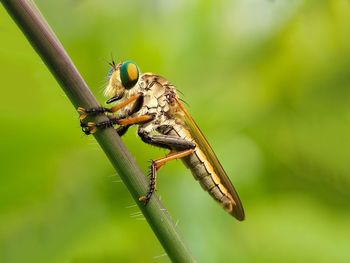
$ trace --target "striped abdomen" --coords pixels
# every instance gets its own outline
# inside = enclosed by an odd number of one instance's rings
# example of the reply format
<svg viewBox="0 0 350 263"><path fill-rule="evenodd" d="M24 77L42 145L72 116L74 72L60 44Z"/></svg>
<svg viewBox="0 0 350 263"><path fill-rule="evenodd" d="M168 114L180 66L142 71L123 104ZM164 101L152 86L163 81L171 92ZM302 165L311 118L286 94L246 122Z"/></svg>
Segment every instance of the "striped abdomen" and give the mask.
<svg viewBox="0 0 350 263"><path fill-rule="evenodd" d="M221 182L220 178L215 171L212 165L208 160L204 153L196 143L197 147L194 149L194 153L188 156L182 158L182 160L186 166L186 167L190 169L195 179L198 180L203 189L207 191L210 195L224 207L227 212L231 213L235 204L235 203L232 197L225 186ZM189 131L183 127L173 127L176 128L173 130L171 135L176 135L187 140L194 141L196 144L195 139L191 135Z"/></svg>

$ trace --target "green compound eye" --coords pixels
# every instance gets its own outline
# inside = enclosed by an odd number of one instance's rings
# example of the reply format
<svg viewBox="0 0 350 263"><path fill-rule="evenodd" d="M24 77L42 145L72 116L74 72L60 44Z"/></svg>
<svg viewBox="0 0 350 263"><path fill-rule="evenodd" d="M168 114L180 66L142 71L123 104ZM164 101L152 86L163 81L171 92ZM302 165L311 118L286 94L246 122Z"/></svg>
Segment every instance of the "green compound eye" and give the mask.
<svg viewBox="0 0 350 263"><path fill-rule="evenodd" d="M139 72L138 68L136 64L130 61L127 61L123 63L120 68L120 77L122 84L126 89L130 89L133 87L134 87L138 80L139 76Z"/></svg>

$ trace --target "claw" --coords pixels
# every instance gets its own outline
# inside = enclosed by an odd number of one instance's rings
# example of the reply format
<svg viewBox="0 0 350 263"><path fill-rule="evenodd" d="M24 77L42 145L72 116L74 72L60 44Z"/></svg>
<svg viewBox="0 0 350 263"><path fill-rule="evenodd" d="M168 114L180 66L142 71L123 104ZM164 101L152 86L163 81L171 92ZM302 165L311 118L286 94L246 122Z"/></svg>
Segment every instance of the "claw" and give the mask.
<svg viewBox="0 0 350 263"><path fill-rule="evenodd" d="M88 121L87 126L89 129L90 134L92 134L96 132L97 130L96 123L94 122L89 122Z"/></svg>
<svg viewBox="0 0 350 263"><path fill-rule="evenodd" d="M77 110L80 115L79 119L80 117L80 121L81 120L85 119L88 115L85 108L81 107L78 107Z"/></svg>
<svg viewBox="0 0 350 263"><path fill-rule="evenodd" d="M139 196L139 201L143 202L145 206L146 204L147 206L148 201L149 203L149 198L148 198L145 196L141 196L140 198Z"/></svg>
<svg viewBox="0 0 350 263"><path fill-rule="evenodd" d="M97 129L96 127L96 123L92 122L88 122L87 124L85 123L81 120L80 121L80 125L81 127L83 132L87 135L95 133Z"/></svg>
<svg viewBox="0 0 350 263"><path fill-rule="evenodd" d="M82 127L82 131L86 134L84 135L90 135L90 129L87 127Z"/></svg>

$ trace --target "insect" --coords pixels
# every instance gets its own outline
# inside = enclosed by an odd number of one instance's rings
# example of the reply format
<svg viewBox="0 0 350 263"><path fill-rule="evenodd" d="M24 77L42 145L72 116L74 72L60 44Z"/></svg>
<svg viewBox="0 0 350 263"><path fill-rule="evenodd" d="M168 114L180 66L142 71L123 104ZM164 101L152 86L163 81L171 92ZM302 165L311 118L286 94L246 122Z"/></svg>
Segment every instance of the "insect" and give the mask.
<svg viewBox="0 0 350 263"><path fill-rule="evenodd" d="M156 173L164 164L172 160L180 158L191 171L194 177L200 184L214 199L220 203L225 210L239 220L243 221L245 216L242 204L235 189L208 142L178 97L175 86L161 76L150 73L141 74L137 65L131 61L127 61L117 64L113 61L107 77L108 83L103 94L108 98L106 103L110 104L118 101L119 103L110 108L101 107L88 109L78 107L82 129L87 134L93 133L100 129L117 126L116 130L121 137L131 125L138 125L138 134L144 142L156 146L169 149L169 153L164 157L151 162L149 177L149 185L147 193L138 199L147 204L155 190L156 182ZM100 123L84 122L86 116L105 113L109 120Z"/></svg>

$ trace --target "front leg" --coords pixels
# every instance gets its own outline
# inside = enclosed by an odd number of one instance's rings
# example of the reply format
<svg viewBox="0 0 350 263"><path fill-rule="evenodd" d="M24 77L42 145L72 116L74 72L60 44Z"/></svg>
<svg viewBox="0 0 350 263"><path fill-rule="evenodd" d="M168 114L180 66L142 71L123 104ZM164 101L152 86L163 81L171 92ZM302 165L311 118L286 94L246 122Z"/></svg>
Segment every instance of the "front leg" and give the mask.
<svg viewBox="0 0 350 263"><path fill-rule="evenodd" d="M82 107L78 107L77 110L80 116L79 117L81 121L85 119L87 116L91 115L95 115L107 112L110 113L112 113L112 110L108 108L102 107L90 108L86 109Z"/></svg>
<svg viewBox="0 0 350 263"><path fill-rule="evenodd" d="M118 133L124 134L129 126L136 124L140 124L148 122L154 119L155 115L143 115L139 116L123 118L120 118L108 116L109 120L108 121L98 122L99 123L91 122L85 123L81 121L81 125L83 132L87 135L94 133L98 130L96 129L102 129L112 127L117 124L121 127L125 126L125 128L120 128L119 132Z"/></svg>
<svg viewBox="0 0 350 263"><path fill-rule="evenodd" d="M129 127L132 125L121 121L123 119L125 119L130 116L135 112L134 106L132 111L127 111L121 116L117 118L108 114L105 115L109 118L109 121L98 123L91 122L85 123L83 120L89 116L93 116L104 113L113 113L125 107L131 103L138 103L142 98L142 94L137 94L133 96L118 104L111 108L100 107L92 108L88 108L86 109L82 107L78 107L77 111L79 112L80 116L80 125L84 133L88 135L92 133L96 132L97 128L104 128L111 127L117 124L122 125L116 129L116 130L120 136L124 135ZM117 123L120 119L121 123Z"/></svg>
<svg viewBox="0 0 350 263"><path fill-rule="evenodd" d="M121 137L126 133L128 129L131 125L122 125L120 126L115 129L119 136ZM81 121L80 123L82 128L82 131L87 135L91 134L90 127L89 128L87 124L86 124Z"/></svg>
<svg viewBox="0 0 350 263"><path fill-rule="evenodd" d="M104 113L113 113L119 110L136 101L141 98L142 95L141 94L137 94L133 96L132 96L124 101L116 105L111 108L100 107L92 108L88 108L78 107L77 110L80 115L80 120L84 120L86 117Z"/></svg>
<svg viewBox="0 0 350 263"><path fill-rule="evenodd" d="M83 132L87 135L89 135L95 133L97 130L97 128L105 128L112 127L119 122L117 117L108 116L108 115L106 116L110 119L108 121L98 122L100 123L90 122L86 123L81 120L80 121L80 125L82 129Z"/></svg>

